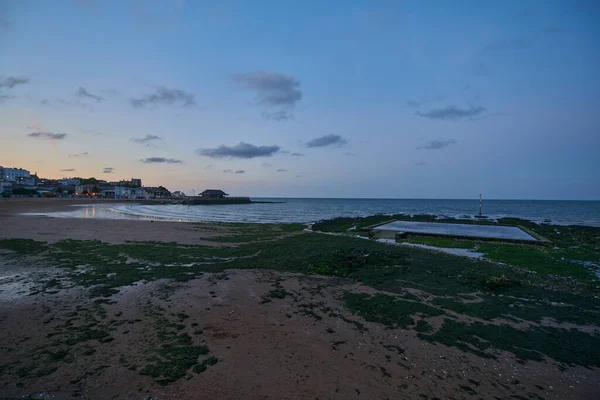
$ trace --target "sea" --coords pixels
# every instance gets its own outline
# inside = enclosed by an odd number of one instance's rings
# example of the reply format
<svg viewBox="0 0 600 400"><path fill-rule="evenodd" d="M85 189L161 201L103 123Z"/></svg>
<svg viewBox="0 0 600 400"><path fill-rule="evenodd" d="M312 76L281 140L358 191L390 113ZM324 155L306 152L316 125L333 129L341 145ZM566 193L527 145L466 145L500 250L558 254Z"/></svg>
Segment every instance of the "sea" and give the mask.
<svg viewBox="0 0 600 400"><path fill-rule="evenodd" d="M184 205L162 204L158 205L101 203L75 207L73 211L55 213L51 216L64 217L138 219L149 219L179 221L204 221L266 223L282 223L287 222L310 223L337 217L357 217L378 214L433 214L440 217L473 218L479 213L479 199L465 200L421 199L345 199L323 198L252 198L252 200L271 203L238 204L224 205ZM549 201L527 200L483 200L483 214L490 219L496 219L504 217L514 217L542 223L550 223L560 225L583 225L600 227L600 201Z"/></svg>

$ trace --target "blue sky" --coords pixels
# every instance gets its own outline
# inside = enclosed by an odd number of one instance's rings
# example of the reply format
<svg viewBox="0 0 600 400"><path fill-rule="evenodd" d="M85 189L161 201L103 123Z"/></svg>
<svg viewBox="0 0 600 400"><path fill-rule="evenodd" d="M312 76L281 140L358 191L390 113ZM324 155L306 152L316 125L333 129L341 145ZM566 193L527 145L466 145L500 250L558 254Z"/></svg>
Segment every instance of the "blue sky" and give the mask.
<svg viewBox="0 0 600 400"><path fill-rule="evenodd" d="M141 177L146 185L164 185L173 190L222 188L231 194L257 196L443 198L475 198L482 192L486 198L521 199L600 199L600 82L597 72L600 62L600 3L592 1L344 1L137 1L66 0L49 2L0 0L0 165L25 167L47 177L90 176L108 180Z"/></svg>

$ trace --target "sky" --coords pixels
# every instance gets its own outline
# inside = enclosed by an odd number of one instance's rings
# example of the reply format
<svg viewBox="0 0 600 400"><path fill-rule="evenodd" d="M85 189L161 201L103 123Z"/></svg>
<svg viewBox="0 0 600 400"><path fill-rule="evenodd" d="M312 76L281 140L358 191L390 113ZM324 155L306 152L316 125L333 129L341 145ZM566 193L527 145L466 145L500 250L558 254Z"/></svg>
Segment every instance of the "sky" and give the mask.
<svg viewBox="0 0 600 400"><path fill-rule="evenodd" d="M0 166L25 168L49 178L80 176L109 180L141 178L144 184L192 193L213 187L234 195L257 196L391 198L467 198L534 199L600 200L600 2L592 1L315 1L67 0L0 0Z"/></svg>

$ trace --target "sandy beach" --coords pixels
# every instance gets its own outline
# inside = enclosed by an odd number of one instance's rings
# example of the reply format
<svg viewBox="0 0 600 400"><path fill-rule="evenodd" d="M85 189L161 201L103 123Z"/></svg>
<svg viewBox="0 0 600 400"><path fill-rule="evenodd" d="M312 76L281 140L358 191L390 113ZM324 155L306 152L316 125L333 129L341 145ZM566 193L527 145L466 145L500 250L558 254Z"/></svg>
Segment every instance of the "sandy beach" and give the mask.
<svg viewBox="0 0 600 400"><path fill-rule="evenodd" d="M0 398L12 398L155 399L430 399L452 398L596 399L600 382L600 370L594 366L570 365L548 359L524 361L509 351L499 350L488 358L463 349L423 339L419 330L372 321L348 309L348 292L356 296L391 294L348 278L272 270L278 258L230 269L228 265L267 252L283 239L301 244L304 237L318 240L317 234L285 231L283 227L272 226L240 228L203 224L125 220L71 219L18 215L24 212L66 211L72 204L85 204L85 200L0 200L0 239L32 239L48 245L9 241L0 256ZM432 299L433 281L402 288L404 298ZM417 314L415 322L428 316L427 323L437 330L448 316L423 308ZM453 313L452 319L487 323L484 319ZM139 244L135 253L125 254L132 242L159 242L163 245ZM166 258L163 254L170 251L203 255ZM503 321L516 329L543 324ZM239 255L241 241L250 241L249 255ZM428 254L419 249L401 249L412 257ZM569 325L599 335L600 327ZM222 267L202 267L213 260L224 263ZM565 325L546 320L546 328ZM469 295L477 299L481 294L473 289ZM148 272L140 278L127 275ZM112 282L109 289L100 279ZM452 263L457 258L440 258ZM66 239L81 241L64 244Z"/></svg>
<svg viewBox="0 0 600 400"><path fill-rule="evenodd" d="M42 216L19 215L23 213L48 213L73 211L73 206L94 205L141 203L136 201L127 202L115 200L55 199L5 199L0 201L0 237L30 239L51 242L68 239L81 240L98 240L109 243L124 243L128 241L146 242L175 242L183 244L191 244L214 245L214 243L201 239L216 236L213 231L203 231L198 225L168 221L107 219L89 218L57 218ZM152 204L157 202L145 201Z"/></svg>

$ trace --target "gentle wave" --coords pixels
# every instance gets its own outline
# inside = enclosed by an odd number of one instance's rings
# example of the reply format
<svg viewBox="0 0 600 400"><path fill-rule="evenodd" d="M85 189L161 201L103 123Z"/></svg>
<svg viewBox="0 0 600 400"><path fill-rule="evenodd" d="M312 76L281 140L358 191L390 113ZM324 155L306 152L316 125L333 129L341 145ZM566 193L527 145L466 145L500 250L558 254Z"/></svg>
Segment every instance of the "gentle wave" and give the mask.
<svg viewBox="0 0 600 400"><path fill-rule="evenodd" d="M71 217L113 219L146 219L187 222L202 221L262 223L312 223L322 220L338 217L360 217L378 214L433 214L439 217L474 218L479 210L479 200L460 200L366 199L259 199L263 201L285 201L285 203L265 203L218 205L199 205L195 206L167 204L163 205L131 204L92 204L75 207L73 211L43 214L56 217ZM559 225L577 225L600 226L600 201L532 201L488 200L483 203L483 213L490 219L509 217L524 219L539 222L548 222Z"/></svg>
<svg viewBox="0 0 600 400"><path fill-rule="evenodd" d="M173 205L141 205L131 204L112 207L109 211L129 217L161 219L180 221L206 221L229 222L270 223L297 222L302 223L313 223L321 220L339 217L359 217L377 214L392 214L405 213L410 215L421 214L434 214L442 217L465 218L473 218L478 214L479 201L463 200L427 200L329 199L262 199L260 200L286 201L286 203L221 205L203 206ZM531 220L537 222L549 222L561 225L579 225L600 226L600 202L594 201L585 202L563 201L521 201L489 200L484 203L484 214L491 219L510 217Z"/></svg>

